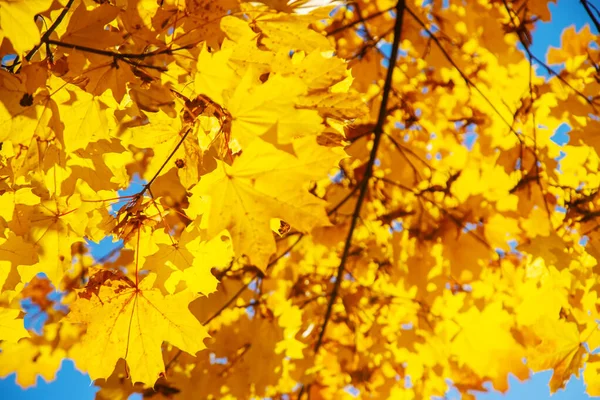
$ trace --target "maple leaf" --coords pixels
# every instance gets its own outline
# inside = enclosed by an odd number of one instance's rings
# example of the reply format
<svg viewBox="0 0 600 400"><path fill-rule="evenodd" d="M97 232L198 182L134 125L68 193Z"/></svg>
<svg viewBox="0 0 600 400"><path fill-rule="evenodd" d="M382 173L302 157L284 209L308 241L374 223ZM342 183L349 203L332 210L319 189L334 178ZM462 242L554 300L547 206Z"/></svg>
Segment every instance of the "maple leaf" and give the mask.
<svg viewBox="0 0 600 400"><path fill-rule="evenodd" d="M135 82L136 78L133 72L130 64L120 60L111 60L107 61L106 57L94 56L92 55L87 58L96 58L98 61L92 69L88 68L80 72L80 75L85 77L85 89L95 95L100 96L109 90L113 96L104 96L105 101L112 99L109 103L114 101L121 102L127 92L127 87L130 82ZM84 65L87 63L81 54L75 53L69 57L72 63L71 67L76 71L80 65ZM102 124L94 123L91 120L88 125L94 129L102 128ZM102 109L107 107L101 102L97 105ZM79 107L85 107L85 100ZM91 107L89 103L88 114ZM81 112L85 117L86 113Z"/></svg>
<svg viewBox="0 0 600 400"><path fill-rule="evenodd" d="M199 235L196 226L190 225L182 234L179 241L174 244L167 235L162 235L158 232L153 232L152 243L156 248L156 252L151 250L144 260L143 269L157 273L157 279L154 286L164 287L168 293L173 294L179 285L182 281L189 290L207 295L211 294L216 290L218 281L211 273L211 268L223 268L230 262L233 254L228 238L223 235L219 235L208 241L202 239L203 235Z"/></svg>
<svg viewBox="0 0 600 400"><path fill-rule="evenodd" d="M65 351L61 349L55 349L50 345L42 341L29 339L25 339L13 344L6 342L0 345L1 350L0 355L0 376L5 377L16 372L16 383L23 388L31 387L36 385L38 376L41 376L45 381L49 382L55 379L57 371L66 355Z"/></svg>
<svg viewBox="0 0 600 400"><path fill-rule="evenodd" d="M9 140L16 145L30 146L32 139L36 136L46 140L52 137L53 120L55 108L53 103L45 90L38 91L35 87L31 88L28 84L30 75L26 73L22 76L11 75L6 71L0 69L0 80L4 89L2 99L0 103L0 126L3 130L0 134L0 140L4 142ZM32 80L35 81L36 77L31 75Z"/></svg>
<svg viewBox="0 0 600 400"><path fill-rule="evenodd" d="M187 187L198 180L200 150L197 139L191 133L192 127L184 126L181 121L174 121L164 113L160 112L151 118L151 123L137 127L127 129L121 140L124 145L133 145L140 148L149 148L153 149L154 154L148 165L146 174L149 179L158 174L159 176L166 173L171 169L177 167L176 160L183 159L183 168L177 168L191 176L184 181ZM162 167L165 160L171 161L167 167ZM169 157L172 152L173 156Z"/></svg>
<svg viewBox="0 0 600 400"><path fill-rule="evenodd" d="M579 32L576 33L575 26L570 26L563 31L561 38L562 45L560 48L550 47L547 56L548 62L551 64L559 64L564 62L567 60L586 54L590 41L594 40L594 36L590 31L588 26L583 27Z"/></svg>
<svg viewBox="0 0 600 400"><path fill-rule="evenodd" d="M392 0L338 2L322 0L163 0L96 1L0 0L0 376L16 373L19 386L32 386L38 375L53 380L63 358L69 356L101 386L98 398L128 398L133 392L147 396L194 398L346 398L349 384L363 397L421 399L438 398L455 389L468 400L489 387L506 392L509 373L526 380L530 370L552 369L551 390L556 391L583 367L589 394L598 395L600 266L600 157L598 135L599 54L595 30L566 27L559 47L549 49L546 59L532 45L539 20L549 21L551 1L435 2ZM40 336L24 329L17 304L36 304L47 318ZM597 23L591 1L581 1L582 9ZM111 250L98 256L95 243L111 243ZM48 293L60 290L60 302Z"/></svg>
<svg viewBox="0 0 600 400"><path fill-rule="evenodd" d="M114 46L120 43L121 39L119 34L111 30L104 29L106 25L115 19L119 13L119 8L108 3L104 3L88 9L83 2L73 12L65 29L65 33L60 38L63 42L88 46L95 46L100 45L106 47Z"/></svg>
<svg viewBox="0 0 600 400"><path fill-rule="evenodd" d="M205 348L203 341L208 335L206 331L188 310L188 304L197 296L187 291L164 297L158 290L152 288L156 275L150 273L137 286L132 282L122 278L113 280L109 275L97 290L97 286L79 291L77 300L72 306L67 321L86 325L87 329L82 341L70 353L80 367L89 373L92 379L107 378L111 375L119 358L125 359L133 382L142 382L151 386L165 373L161 352L162 341L167 341L192 355Z"/></svg>
<svg viewBox="0 0 600 400"><path fill-rule="evenodd" d="M548 369L554 370L550 383L550 391L554 392L564 387L567 381L573 374L579 377L579 370L583 365L587 351L582 344L577 326L573 323L562 320L552 320L547 317L541 320L534 328L541 338L541 342L534 348L532 348L531 355L528 359L528 365L535 371L540 371Z"/></svg>
<svg viewBox="0 0 600 400"><path fill-rule="evenodd" d="M219 104L224 104L223 93L234 88L238 78L234 69L229 66L229 60L233 53L233 48L223 50L213 53L209 52L207 48L203 47L200 51L198 58L197 71L194 82L196 94L204 94Z"/></svg>
<svg viewBox="0 0 600 400"><path fill-rule="evenodd" d="M231 167L220 161L217 170L203 178L197 186L191 190L194 196L190 202L191 209L197 209L205 197L209 197L211 201L206 223L208 234L214 235L226 229L230 232L235 253L248 256L256 267L264 269L276 248L270 225L270 218L281 218L297 230L308 231L317 226L324 226L329 224L324 207L324 202L310 194L303 188L318 171L329 169L340 156L336 153L301 154L305 157L297 158L257 139L250 144Z"/></svg>
<svg viewBox="0 0 600 400"><path fill-rule="evenodd" d="M0 307L0 340L4 340L13 343L17 343L21 338L30 337L30 336L26 329L24 328L22 319L17 318L20 312L20 310L6 308Z"/></svg>
<svg viewBox="0 0 600 400"><path fill-rule="evenodd" d="M39 198L33 194L31 188L19 188L13 191L7 191L0 195L0 203L1 201L3 206L0 212L0 217L4 218L4 220L8 222L12 220L15 208L17 204L29 205L29 206L37 204L39 202Z"/></svg>
<svg viewBox="0 0 600 400"><path fill-rule="evenodd" d="M0 32L10 40L16 52L20 54L30 49L40 41L40 33L35 21L35 16L40 13L47 10L52 5L52 0L28 0L12 1L4 0L0 2Z"/></svg>
<svg viewBox="0 0 600 400"><path fill-rule="evenodd" d="M22 280L28 282L39 273L44 273L49 280L58 288L65 273L70 267L72 256L71 248L74 243L83 241L83 230L87 220L84 208L80 207L81 203L79 196L52 200L46 200L33 207L30 216L30 237L39 250L39 259L36 265L20 265L18 270ZM56 183L58 172L50 174ZM59 170L58 166L55 170Z"/></svg>
<svg viewBox="0 0 600 400"><path fill-rule="evenodd" d="M319 111L322 116L343 119L352 119L360 117L364 115L366 106L362 100L358 95L343 93L318 93L307 96L300 101L300 105L307 108L313 108Z"/></svg>
<svg viewBox="0 0 600 400"><path fill-rule="evenodd" d="M89 143L93 143L103 139L109 139L108 130L108 124L105 111L107 107L98 97L95 97L86 92L74 88L71 90L60 91L61 95L64 99L58 107L61 112L64 116L62 120L65 125L65 128L62 133L62 140L65 150L69 153L79 149L85 149ZM76 98L75 102L72 97Z"/></svg>
<svg viewBox="0 0 600 400"><path fill-rule="evenodd" d="M232 114L232 136L240 141L243 147L253 140L255 136L261 136L268 132L271 128L276 127L280 143L289 143L295 138L310 135L316 135L323 130L321 117L313 110L295 108L296 99L306 92L306 86L302 81L294 77L283 77L279 75L272 75L263 85L256 85L256 75L253 70L248 70L237 86L226 105L227 110Z"/></svg>
<svg viewBox="0 0 600 400"><path fill-rule="evenodd" d="M511 324L510 314L502 309L500 304L491 304L483 312L473 308L459 317L458 324L464 327L458 334L452 344L453 351L457 356L459 363L464 363L468 366L479 376L489 377L497 390L504 392L508 390L508 373L511 372L521 379L529 377L529 372L522 360L525 353L510 332ZM491 357L480 357L481 350L487 352Z"/></svg>
<svg viewBox="0 0 600 400"><path fill-rule="evenodd" d="M15 289L20 280L17 271L20 266L33 265L38 261L38 257L36 253L35 248L30 242L26 241L21 237L16 236L10 233L6 238L0 238L0 287L4 292Z"/></svg>
<svg viewBox="0 0 600 400"><path fill-rule="evenodd" d="M586 391L588 395L593 396L600 396L600 357L596 354L591 354L588 359L583 374L584 381L586 382L587 389Z"/></svg>
<svg viewBox="0 0 600 400"><path fill-rule="evenodd" d="M246 11L251 18L251 22L265 37L262 42L269 48L276 50L282 49L289 50L301 50L309 52L317 49L323 51L330 50L331 45L327 38L312 29L306 29L313 17L295 14L275 13L265 9L261 10L260 8L254 10L248 6Z"/></svg>

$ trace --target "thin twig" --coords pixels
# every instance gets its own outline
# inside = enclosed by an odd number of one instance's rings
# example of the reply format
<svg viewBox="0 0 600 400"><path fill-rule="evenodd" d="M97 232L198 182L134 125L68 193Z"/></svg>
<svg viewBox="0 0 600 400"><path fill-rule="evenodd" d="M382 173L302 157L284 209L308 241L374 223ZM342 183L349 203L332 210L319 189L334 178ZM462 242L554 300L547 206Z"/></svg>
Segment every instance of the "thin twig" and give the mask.
<svg viewBox="0 0 600 400"><path fill-rule="evenodd" d="M205 321L202 325L207 325L214 319L217 317L235 301L258 277L258 274L255 274L253 278L244 285L222 306ZM297 240L278 256L267 264L266 270L269 270L273 266L283 257L290 251L301 241L304 236L303 234L300 234ZM179 357L182 353L182 350L179 350L171 360L166 364L165 368L165 372L168 371L173 364Z"/></svg>
<svg viewBox="0 0 600 400"><path fill-rule="evenodd" d="M167 164L178 150L181 145L186 139L188 135L192 129L188 128L182 137L173 150L161 166L148 183L144 186L142 190L138 195L139 196L143 195L150 187L156 179Z"/></svg>
<svg viewBox="0 0 600 400"><path fill-rule="evenodd" d="M359 188L359 186L358 185L353 188L352 189L339 203L330 210L327 213L328 216L332 215L352 197L353 197L356 192Z"/></svg>
<svg viewBox="0 0 600 400"><path fill-rule="evenodd" d="M43 44L48 44L49 38L50 36L55 30L63 20L66 15L74 2L74 0L69 0L65 7L57 18L45 33L42 37L40 41L24 58L28 61L32 60L31 59Z"/></svg>
<svg viewBox="0 0 600 400"><path fill-rule="evenodd" d="M89 47L50 39L48 39L44 42L54 45L100 55L121 59L144 59L153 56L165 54L170 54L173 52L180 50L187 49L192 46L184 46L174 49L169 48L160 50L153 51L146 53L122 53L99 49Z"/></svg>
<svg viewBox="0 0 600 400"><path fill-rule="evenodd" d="M352 22L337 28L327 33L326 36L331 36L336 34L361 23L365 24L364 23L369 20L375 18L384 14L392 10L393 10L394 7L390 7L390 8L379 11L368 16L363 18L360 18Z"/></svg>
<svg viewBox="0 0 600 400"><path fill-rule="evenodd" d="M598 32L600 33L600 23L598 19L594 15L587 1L588 0L580 0L580 2L586 11L590 18L594 24Z"/></svg>

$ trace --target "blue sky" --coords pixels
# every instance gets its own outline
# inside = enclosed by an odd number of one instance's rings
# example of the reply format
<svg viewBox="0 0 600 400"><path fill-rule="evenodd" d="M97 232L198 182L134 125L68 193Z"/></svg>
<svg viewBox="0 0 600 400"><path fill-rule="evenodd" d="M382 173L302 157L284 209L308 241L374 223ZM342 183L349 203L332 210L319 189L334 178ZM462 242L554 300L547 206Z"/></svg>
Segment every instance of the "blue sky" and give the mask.
<svg viewBox="0 0 600 400"><path fill-rule="evenodd" d="M72 398L82 400L94 399L97 389L87 375L77 371L71 361L65 359L55 381L48 383L39 378L36 387L23 390L15 384L15 375L0 380L0 398L25 400L56 399ZM538 24L533 39L532 52L541 59L545 59L545 55L549 46L559 47L562 28L575 24L578 30L585 24L589 24L589 19L583 8L577 0L560 0L557 5L550 5L553 20L549 23ZM531 380L523 383L512 377L510 379L510 389L506 394L492 393L481 394L476 397L480 400L515 400L532 399L539 400L550 399L548 383L552 374L550 370L534 375ZM560 391L552 396L552 400L570 400L591 399L585 393L585 387L582 379L571 379L565 390ZM94 256L100 257L110 251L110 241L106 241L92 249ZM568 139L565 128L554 138L562 144ZM452 399L459 399L458 393L452 392L447 396Z"/></svg>

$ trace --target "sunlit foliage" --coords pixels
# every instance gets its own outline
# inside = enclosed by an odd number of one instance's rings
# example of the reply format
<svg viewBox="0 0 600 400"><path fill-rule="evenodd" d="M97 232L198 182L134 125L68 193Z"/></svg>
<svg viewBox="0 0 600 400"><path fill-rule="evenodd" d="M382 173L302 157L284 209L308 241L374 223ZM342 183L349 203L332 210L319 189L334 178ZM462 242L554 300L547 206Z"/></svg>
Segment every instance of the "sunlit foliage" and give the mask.
<svg viewBox="0 0 600 400"><path fill-rule="evenodd" d="M210 399L326 399L361 398L428 399L456 388L466 400L490 388L507 391L509 373L524 381L535 371L553 369L550 389L555 392L582 369L589 395L600 395L600 266L600 135L600 50L591 27L565 29L561 46L541 55L530 51L535 23L551 19L546 0L362 0L343 2L268 0L0 0L0 376L16 373L18 385L29 387L41 376L51 381L64 358L70 358L100 386L99 399L125 399L134 392L153 398ZM592 25L599 29L597 9L587 0L580 1ZM91 256L100 241L113 243L108 254ZM555 139L557 129L570 129L567 145Z"/></svg>

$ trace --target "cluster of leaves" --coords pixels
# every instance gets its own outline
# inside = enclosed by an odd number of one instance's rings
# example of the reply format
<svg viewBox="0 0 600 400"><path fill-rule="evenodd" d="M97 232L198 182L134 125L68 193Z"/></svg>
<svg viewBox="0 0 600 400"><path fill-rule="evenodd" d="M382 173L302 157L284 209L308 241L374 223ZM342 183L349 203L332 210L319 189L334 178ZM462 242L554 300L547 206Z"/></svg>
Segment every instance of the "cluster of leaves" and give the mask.
<svg viewBox="0 0 600 400"><path fill-rule="evenodd" d="M123 399L136 392L155 398L347 398L349 387L370 398L420 399L443 395L453 386L467 399L490 387L506 392L508 373L525 380L532 371L554 369L550 388L555 392L583 368L589 395L600 395L600 265L600 189L599 158L600 51L589 28L565 30L561 48L549 50L547 62L529 50L535 21L550 19L546 1L510 0L479 1L361 0L315 8L307 0L185 0L0 0L0 376L16 372L19 385L32 386L39 375L50 381L66 356L99 385L98 398ZM92 257L89 246L109 237L115 243L109 255ZM571 127L569 144L561 147L550 138L563 123ZM27 316L46 319L37 329L25 330L22 308L31 304ZM598 10L585 0L581 3L598 29Z"/></svg>

